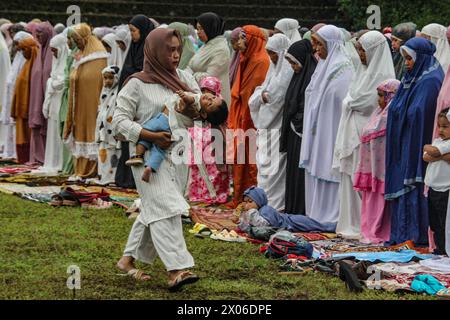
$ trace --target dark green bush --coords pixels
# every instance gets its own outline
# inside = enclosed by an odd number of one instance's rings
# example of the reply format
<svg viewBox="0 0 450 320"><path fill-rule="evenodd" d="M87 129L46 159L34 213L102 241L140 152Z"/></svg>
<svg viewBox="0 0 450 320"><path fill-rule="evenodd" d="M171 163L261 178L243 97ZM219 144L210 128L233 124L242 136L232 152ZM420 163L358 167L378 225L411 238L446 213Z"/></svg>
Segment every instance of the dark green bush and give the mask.
<svg viewBox="0 0 450 320"><path fill-rule="evenodd" d="M411 0L405 1L383 0L338 0L339 8L339 17L349 21L352 30L358 30L367 28L367 20L369 16L366 12L367 7L371 5L378 5L381 10L381 24L382 28L386 26L394 26L399 23L404 22L411 21L417 24L419 29L430 23L439 23L445 26L450 25L450 0Z"/></svg>

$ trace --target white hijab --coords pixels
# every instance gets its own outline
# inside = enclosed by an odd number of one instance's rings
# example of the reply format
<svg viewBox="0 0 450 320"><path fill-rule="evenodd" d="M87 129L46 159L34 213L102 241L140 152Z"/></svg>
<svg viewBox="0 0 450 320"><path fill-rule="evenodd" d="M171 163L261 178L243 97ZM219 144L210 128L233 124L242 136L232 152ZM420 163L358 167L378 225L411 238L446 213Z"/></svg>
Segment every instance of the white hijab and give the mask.
<svg viewBox="0 0 450 320"><path fill-rule="evenodd" d="M0 102L0 106L2 109L4 108L3 103L4 99L2 98L5 96L7 87L7 77L9 73L11 68L11 64L9 51L8 46L4 38L2 33L0 31L0 98L1 98Z"/></svg>
<svg viewBox="0 0 450 320"><path fill-rule="evenodd" d="M348 55L354 66L355 70L356 71L361 63L361 61L357 51L351 35L350 32L343 28L340 28L343 34L345 44L345 48Z"/></svg>
<svg viewBox="0 0 450 320"><path fill-rule="evenodd" d="M67 59L69 55L69 48L67 42L67 37L62 34L58 34L51 39L50 43L50 47L58 50L57 57L53 57L52 64L51 79L62 78L64 79L65 70Z"/></svg>
<svg viewBox="0 0 450 320"><path fill-rule="evenodd" d="M26 61L26 60L21 51L17 51L14 58L9 72L6 79L6 91L4 95L0 96L2 108L1 111L1 116L0 120L5 124L10 124L12 120L11 115L10 117L12 99L14 92L15 88L16 80ZM14 37L14 41L20 41L28 37L32 37L32 35L26 32L20 31Z"/></svg>
<svg viewBox="0 0 450 320"><path fill-rule="evenodd" d="M276 34L270 37L266 45L266 49L277 53L278 59L276 66L272 61L265 79L261 86L257 87L249 100L249 106L254 124L257 129L280 129L282 120L282 108L284 104L284 98L291 79L293 74L293 69L285 57L287 51L291 44L290 40L283 34ZM268 95L268 103L262 102L262 95L266 91Z"/></svg>
<svg viewBox="0 0 450 320"><path fill-rule="evenodd" d="M275 28L281 31L285 35L286 35L291 42L292 43L296 42L302 39L300 34L298 30L299 26L299 24L297 20L289 18L285 18L280 20L276 23Z"/></svg>
<svg viewBox="0 0 450 320"><path fill-rule="evenodd" d="M341 119L336 142L334 156L333 168L339 168L343 169L340 164L340 160L349 157L353 152L355 148L359 146L362 131L372 113L378 105L378 97L376 88L382 82L388 79L395 79L395 73L391 52L385 36L377 31L369 31L359 38L359 42L365 51L366 55L367 65L360 64L353 78L347 95L343 102ZM354 174L347 169L345 172L349 174Z"/></svg>
<svg viewBox="0 0 450 320"><path fill-rule="evenodd" d="M450 46L448 42L447 35L446 37L447 28L439 24L433 23L423 27L421 33L431 37L431 41L435 44L436 48L435 57L440 63L443 69L444 73L446 73L450 65Z"/></svg>
<svg viewBox="0 0 450 320"><path fill-rule="evenodd" d="M61 99L65 81L65 68L67 63L67 59L69 55L69 48L67 42L67 38L64 34L60 34L53 37L50 42L50 47L58 50L57 57L53 56L52 63L52 69L50 77L47 82L45 99L43 106L43 113L46 118L50 117L53 119L58 118L60 109Z"/></svg>
<svg viewBox="0 0 450 320"><path fill-rule="evenodd" d="M325 42L328 54L326 60L320 59L305 93L305 108L303 138L300 159L300 166L306 169L309 174L317 178L332 182L339 182L340 178L337 174L332 171L333 153L335 142L335 137L338 127L338 120L341 115L342 102L348 90L353 73L353 65L348 56L344 44L343 35L340 29L332 25L325 25L316 34Z"/></svg>
<svg viewBox="0 0 450 320"><path fill-rule="evenodd" d="M117 65L122 69L129 50L130 49L132 40L131 33L128 26L127 25L123 25L118 27L115 34L116 38L116 41L121 41L125 43L126 49L125 51L122 51L119 46L119 52L122 57L122 65Z"/></svg>
<svg viewBox="0 0 450 320"><path fill-rule="evenodd" d="M115 65L120 67L118 68L122 68L125 61L126 56L123 55L124 51L122 51L116 41L118 41L119 40L115 34L113 33L109 33L102 38L102 41L109 45L111 49L111 51L110 55L108 59L108 65Z"/></svg>

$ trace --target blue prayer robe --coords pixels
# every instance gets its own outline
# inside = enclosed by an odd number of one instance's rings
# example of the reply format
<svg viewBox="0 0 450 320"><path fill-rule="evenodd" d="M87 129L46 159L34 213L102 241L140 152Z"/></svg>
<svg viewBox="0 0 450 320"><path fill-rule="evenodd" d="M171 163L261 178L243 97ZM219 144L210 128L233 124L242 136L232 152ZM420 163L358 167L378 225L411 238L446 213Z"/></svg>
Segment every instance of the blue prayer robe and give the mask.
<svg viewBox="0 0 450 320"><path fill-rule="evenodd" d="M413 69L405 73L398 91L390 105L387 123L385 198L388 202L391 214L391 233L390 244L396 244L411 240L418 244L427 244L429 223L427 201L423 194L424 188L424 178L426 170L426 164L423 160L423 145L432 143L432 137L437 99L444 77L444 73L439 63L433 55L436 49L433 43L423 38L416 37L407 41L405 45L416 52L416 59Z"/></svg>

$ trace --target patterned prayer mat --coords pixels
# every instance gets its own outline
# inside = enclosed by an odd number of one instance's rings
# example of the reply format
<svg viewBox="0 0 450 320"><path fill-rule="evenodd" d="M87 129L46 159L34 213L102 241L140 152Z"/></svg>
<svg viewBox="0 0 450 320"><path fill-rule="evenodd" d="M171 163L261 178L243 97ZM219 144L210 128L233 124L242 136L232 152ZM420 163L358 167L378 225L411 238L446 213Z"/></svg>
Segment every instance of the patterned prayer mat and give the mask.
<svg viewBox="0 0 450 320"><path fill-rule="evenodd" d="M200 223L205 225L214 230L221 230L225 228L233 230L237 227L237 223L233 222L236 218L235 210L215 208L193 207L190 210L192 220L196 223Z"/></svg>

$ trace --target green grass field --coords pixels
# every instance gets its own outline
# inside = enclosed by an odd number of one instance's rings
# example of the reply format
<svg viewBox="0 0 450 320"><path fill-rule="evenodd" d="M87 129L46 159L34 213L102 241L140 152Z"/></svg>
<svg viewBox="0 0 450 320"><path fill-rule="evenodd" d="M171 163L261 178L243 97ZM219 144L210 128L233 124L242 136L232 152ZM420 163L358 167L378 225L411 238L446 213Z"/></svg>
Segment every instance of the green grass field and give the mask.
<svg viewBox="0 0 450 320"><path fill-rule="evenodd" d="M253 299L273 299L277 300L290 299L429 299L429 297L413 294L400 295L378 291L365 290L362 294L351 294L342 282L337 278L317 273L283 276L277 275L279 262L267 259L260 254L257 246L250 244L233 244L207 239L198 239L186 232L187 244L196 261L195 271L202 278L199 282L176 293L167 292L166 274L160 261L151 266L139 265L153 276L153 280L145 283L138 283L129 278L119 276L115 266L125 245L132 221L126 219L122 210L114 209L103 211L89 211L79 208L53 208L47 205L26 201L14 196L0 194L0 299L72 299L72 292L65 286L68 277L67 268L71 265L78 265L81 270L81 290L77 291L76 299L168 299L173 300L236 299L240 300Z"/></svg>

